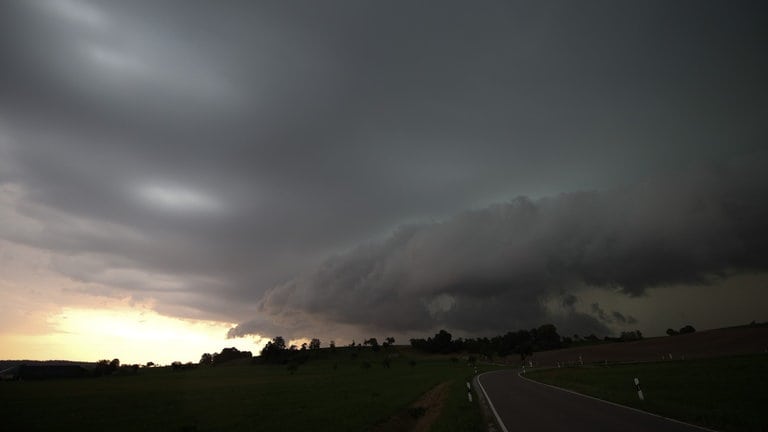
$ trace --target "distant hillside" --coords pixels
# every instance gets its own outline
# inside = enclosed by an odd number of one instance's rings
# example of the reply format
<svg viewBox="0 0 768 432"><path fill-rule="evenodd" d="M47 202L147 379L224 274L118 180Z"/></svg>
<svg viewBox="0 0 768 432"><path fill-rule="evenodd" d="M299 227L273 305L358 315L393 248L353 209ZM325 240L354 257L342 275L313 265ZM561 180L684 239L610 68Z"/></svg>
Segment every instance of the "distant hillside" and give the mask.
<svg viewBox="0 0 768 432"><path fill-rule="evenodd" d="M82 362L62 360L48 360L44 361L36 360L0 360L0 371L1 371L20 365L41 366L45 365L52 366L68 365L79 366L90 369L95 367L96 364L92 362Z"/></svg>
<svg viewBox="0 0 768 432"><path fill-rule="evenodd" d="M761 325L752 325L701 331L695 333L672 336L655 337L631 342L618 342L537 352L531 358L538 366L554 366L558 363L578 363L580 358L584 363L617 362L649 361L670 360L670 354L673 360L715 357L747 354L768 353L768 327ZM507 359L514 364L519 363L519 357L512 356Z"/></svg>

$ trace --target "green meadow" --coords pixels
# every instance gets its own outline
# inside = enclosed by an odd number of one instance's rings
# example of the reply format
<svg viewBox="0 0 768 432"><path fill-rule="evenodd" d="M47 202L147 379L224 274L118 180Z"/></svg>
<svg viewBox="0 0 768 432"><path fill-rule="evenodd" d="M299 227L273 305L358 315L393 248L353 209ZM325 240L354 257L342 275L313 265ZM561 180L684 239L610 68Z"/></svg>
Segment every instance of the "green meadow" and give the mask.
<svg viewBox="0 0 768 432"><path fill-rule="evenodd" d="M526 377L542 382L675 419L723 431L768 431L768 355L758 355L675 361L552 369L529 372ZM633 384L634 378L638 378L645 397L644 401L640 401Z"/></svg>
<svg viewBox="0 0 768 432"><path fill-rule="evenodd" d="M425 414L412 406L422 394L442 383L448 385L440 415L429 431L481 431L483 425L476 397L472 404L467 401L465 384L475 371L464 362L449 358L412 355L408 350L392 359L389 368L383 366L384 353L338 349L334 353L322 349L311 359L294 370L284 365L241 364L200 367L188 370L165 368L140 369L136 375L57 380L0 382L0 404L3 414L3 430L145 431L364 431L387 426L387 419L404 412L416 417Z"/></svg>

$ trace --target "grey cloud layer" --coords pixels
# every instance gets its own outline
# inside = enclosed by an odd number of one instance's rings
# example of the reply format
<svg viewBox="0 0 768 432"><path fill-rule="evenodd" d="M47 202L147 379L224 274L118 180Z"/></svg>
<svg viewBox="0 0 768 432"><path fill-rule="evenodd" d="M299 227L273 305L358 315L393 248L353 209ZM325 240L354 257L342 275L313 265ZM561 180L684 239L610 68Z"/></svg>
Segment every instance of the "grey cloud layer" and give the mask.
<svg viewBox="0 0 768 432"><path fill-rule="evenodd" d="M635 199L665 204L672 214L687 215L675 197L665 197L666 186L648 186L661 195L648 197L638 188L622 203L622 193L587 193L540 201L535 198L580 190L610 190L699 161L725 160L763 148L767 138L768 101L765 6L654 2L632 5L609 2L572 3L356 2L247 2L8 0L0 4L0 236L53 254L51 269L75 280L114 287L126 295L154 297L163 311L244 322L262 307L258 328L301 326L287 309L306 311L306 321L316 326L392 325L399 329L424 327L429 320L477 328L492 326L489 316L506 313L513 281L515 299L532 307L508 319L522 324L540 318L539 297L569 277L593 285L619 284L631 294L667 280L697 279L684 273L686 260L695 268L717 269L720 255L690 258L681 251L666 251L675 260L652 271L626 269L609 247L645 247L646 224L667 228L671 244L688 244L711 237L742 238L714 220L693 220L694 227L713 226L723 232L701 234L682 220L666 220L659 209L634 208ZM465 214L442 224L410 226L385 242L369 244L305 277L327 258L408 223L442 218L525 194L534 199ZM615 227L623 243L585 246L586 239L570 237L568 223L585 237ZM608 213L613 208L636 224L622 232ZM337 298L337 309L326 309L310 286ZM562 237L566 250L536 249ZM724 217L752 220L750 215L729 207ZM578 221L548 220L568 211L573 211ZM469 252L444 255L443 249L460 245ZM728 256L743 264L749 259L726 247ZM542 240L521 228L527 226L546 231ZM584 326L600 326L597 320L573 315ZM569 262L583 246L586 261ZM620 249L619 254L645 253Z"/></svg>
<svg viewBox="0 0 768 432"><path fill-rule="evenodd" d="M557 318L548 312L543 303L560 292L587 286L619 289L631 296L642 295L647 288L678 284L704 284L716 278L736 273L768 270L768 174L765 155L717 167L701 167L676 175L654 179L632 188L603 192L576 192L538 200L522 198L480 210L468 212L439 223L405 227L383 242L365 245L329 260L315 271L268 292L260 310L266 314L304 313L331 322L363 323L373 329L426 330L439 325L471 332L498 331L531 326ZM633 324L636 320L617 311L607 312L593 302L591 313L602 323ZM577 300L573 294L564 294L561 304L572 312L565 319L586 319L571 308ZM245 323L231 335L260 331L255 325Z"/></svg>

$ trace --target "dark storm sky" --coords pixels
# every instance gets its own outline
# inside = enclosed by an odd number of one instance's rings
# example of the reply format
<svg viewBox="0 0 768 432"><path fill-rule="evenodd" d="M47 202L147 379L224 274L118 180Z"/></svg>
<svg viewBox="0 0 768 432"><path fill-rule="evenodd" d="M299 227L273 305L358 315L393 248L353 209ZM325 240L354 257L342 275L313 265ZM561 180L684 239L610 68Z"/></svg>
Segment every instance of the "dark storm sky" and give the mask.
<svg viewBox="0 0 768 432"><path fill-rule="evenodd" d="M47 271L78 281L93 295L119 295L153 299L162 313L243 323L230 333L305 336L310 330L344 337L355 331L421 332L445 325L459 332L490 332L537 325L553 318L545 303L562 303L558 324L574 331L607 331L615 311L573 310L581 289L596 288L640 298L650 289L676 285L708 285L735 275L764 272L768 266L766 143L768 136L768 10L762 2L356 2L0 1L0 234L8 253L22 244L48 255Z"/></svg>

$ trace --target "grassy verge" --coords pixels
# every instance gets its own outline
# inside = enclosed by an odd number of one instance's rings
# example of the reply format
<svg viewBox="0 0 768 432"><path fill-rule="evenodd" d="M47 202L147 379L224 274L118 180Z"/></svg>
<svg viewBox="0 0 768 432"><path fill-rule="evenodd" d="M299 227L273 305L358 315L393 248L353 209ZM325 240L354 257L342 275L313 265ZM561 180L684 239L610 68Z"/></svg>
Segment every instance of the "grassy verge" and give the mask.
<svg viewBox="0 0 768 432"><path fill-rule="evenodd" d="M541 370L527 373L527 377L539 381L672 418L724 431L768 431L768 356L764 355L732 357L665 362ZM635 377L639 378L646 400L640 401L632 383Z"/></svg>
<svg viewBox="0 0 768 432"><path fill-rule="evenodd" d="M381 362L384 354L367 351L356 353L339 350L301 365L292 374L285 366L250 365L203 367L192 370L174 371L169 368L144 369L134 376L123 376L45 381L0 382L0 405L3 409L3 430L24 430L132 431L141 430L188 431L269 430L298 431L365 431L383 422L392 415L405 409L422 394L440 383L450 382L450 389L441 416L433 426L432 431L475 430L482 424L477 403L467 403L465 384L472 372L466 364L448 359L416 356L409 353L394 359L386 369Z"/></svg>
<svg viewBox="0 0 768 432"><path fill-rule="evenodd" d="M450 389L445 401L441 415L432 427L431 432L485 432L485 428L481 413L478 407L478 396L473 392L473 402L469 404L467 396L466 382L471 381L472 375L467 373L462 379L455 379L451 382ZM478 373L483 373L486 369L484 369Z"/></svg>

